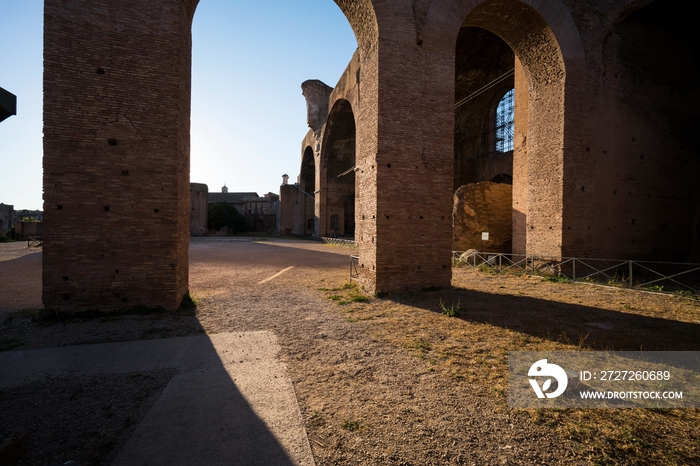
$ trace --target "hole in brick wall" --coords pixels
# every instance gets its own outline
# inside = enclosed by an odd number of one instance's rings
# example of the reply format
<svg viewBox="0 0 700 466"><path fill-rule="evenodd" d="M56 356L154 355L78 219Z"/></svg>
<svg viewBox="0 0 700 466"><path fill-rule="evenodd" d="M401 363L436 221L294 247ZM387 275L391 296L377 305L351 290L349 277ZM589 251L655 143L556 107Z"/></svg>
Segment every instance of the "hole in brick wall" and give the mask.
<svg viewBox="0 0 700 466"><path fill-rule="evenodd" d="M585 186L582 186L581 189L582 192L585 192Z"/></svg>
<svg viewBox="0 0 700 466"><path fill-rule="evenodd" d="M108 205L109 206L104 206L104 211L110 211L110 206Z"/></svg>
<svg viewBox="0 0 700 466"><path fill-rule="evenodd" d="M125 297L121 299L121 301L126 303L127 301L128 303L128 298Z"/></svg>
<svg viewBox="0 0 700 466"><path fill-rule="evenodd" d="M61 205L57 205L57 210L62 210L63 208L63 206Z"/></svg>
<svg viewBox="0 0 700 466"><path fill-rule="evenodd" d="M391 163L388 163L387 166L389 168L391 168Z"/></svg>
<svg viewBox="0 0 700 466"><path fill-rule="evenodd" d="M122 170L122 176L127 176L129 175L129 171L127 170Z"/></svg>
<svg viewBox="0 0 700 466"><path fill-rule="evenodd" d="M391 217L389 215L385 215L386 219L389 219Z"/></svg>
<svg viewBox="0 0 700 466"><path fill-rule="evenodd" d="M119 274L119 270L117 268L115 271L115 274Z"/></svg>
<svg viewBox="0 0 700 466"><path fill-rule="evenodd" d="M97 74L101 74L101 75L105 74L105 72L104 68L100 67L98 68L97 69Z"/></svg>
<svg viewBox="0 0 700 466"><path fill-rule="evenodd" d="M69 281L69 277L67 276L63 276L63 280L65 281Z"/></svg>
<svg viewBox="0 0 700 466"><path fill-rule="evenodd" d="M644 155L642 153L640 156L641 161L642 160L644 159Z"/></svg>
<svg viewBox="0 0 700 466"><path fill-rule="evenodd" d="M68 294L64 294L63 293L62 298L64 301L68 301L70 300L70 296Z"/></svg>
<svg viewBox="0 0 700 466"><path fill-rule="evenodd" d="M590 152L590 148L588 147L586 147L585 150L586 152Z"/></svg>
<svg viewBox="0 0 700 466"><path fill-rule="evenodd" d="M633 226L636 222L636 219L631 219L631 223Z"/></svg>
<svg viewBox="0 0 700 466"><path fill-rule="evenodd" d="M112 146L116 146L118 142L117 141L116 139L112 138L108 138L107 140L109 145Z"/></svg>
<svg viewBox="0 0 700 466"><path fill-rule="evenodd" d="M155 214L156 213L159 213L159 209L154 209Z"/></svg>
<svg viewBox="0 0 700 466"><path fill-rule="evenodd" d="M423 219L423 216L420 216L420 219Z"/></svg>
<svg viewBox="0 0 700 466"><path fill-rule="evenodd" d="M616 195L617 194L617 190L615 190L613 194Z"/></svg>

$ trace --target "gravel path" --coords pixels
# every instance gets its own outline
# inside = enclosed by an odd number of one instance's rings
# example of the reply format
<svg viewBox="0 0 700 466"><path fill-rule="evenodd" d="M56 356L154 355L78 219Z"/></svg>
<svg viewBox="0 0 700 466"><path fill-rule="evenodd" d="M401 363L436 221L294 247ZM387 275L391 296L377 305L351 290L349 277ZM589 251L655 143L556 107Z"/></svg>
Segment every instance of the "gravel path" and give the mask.
<svg viewBox="0 0 700 466"><path fill-rule="evenodd" d="M354 326L320 288L331 288L348 282L349 256L354 250L295 240L231 241L194 240L190 249L190 287L199 304L197 317L178 314L122 317L61 322L49 325L32 322L30 314L16 314L0 326L0 336L19 345L15 350L83 343L157 338L201 332L212 333L271 329L276 335L297 395L317 465L351 464L356 465L546 464L586 464L575 457L572 447L545 426L534 424L529 416L510 412L501 398L472 394L469 384L432 371L428 363L409 351L389 344ZM41 451L42 462L25 461L19 464L46 464L44 458L65 459L83 458L85 464L107 464L132 432L121 425L116 430L98 413L89 418L75 415L65 395L74 390L75 380L51 381L54 388L41 403L55 406L50 412L41 411L42 425L33 424L38 412L31 401L42 389L38 385L0 394L1 430L26 425L34 441L30 446ZM88 447L75 442L37 443L74 427L99 432L109 443L97 443L96 452L83 450ZM142 419L145 401L132 414L129 402L120 403L118 417L137 424ZM110 390L99 391L99 380L89 380L90 396L100 406L101 397L110 397ZM130 389L139 399L150 401L163 384L159 383L141 391ZM2 288L0 300L5 301L7 288ZM21 405L6 400L23 400Z"/></svg>

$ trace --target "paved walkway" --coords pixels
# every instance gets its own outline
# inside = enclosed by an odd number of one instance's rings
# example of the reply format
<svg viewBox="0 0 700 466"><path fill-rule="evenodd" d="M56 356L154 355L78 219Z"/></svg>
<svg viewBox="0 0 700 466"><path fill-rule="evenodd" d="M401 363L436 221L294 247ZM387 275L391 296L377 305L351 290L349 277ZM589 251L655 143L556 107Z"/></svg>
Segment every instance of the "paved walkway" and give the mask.
<svg viewBox="0 0 700 466"><path fill-rule="evenodd" d="M90 376L169 368L175 368L179 371L166 387L113 463L118 466L129 465L313 465L313 458L292 384L286 373L286 367L278 359L279 346L273 333L266 331L225 333L153 340L70 346L58 348L0 353L0 387L19 386L51 376Z"/></svg>

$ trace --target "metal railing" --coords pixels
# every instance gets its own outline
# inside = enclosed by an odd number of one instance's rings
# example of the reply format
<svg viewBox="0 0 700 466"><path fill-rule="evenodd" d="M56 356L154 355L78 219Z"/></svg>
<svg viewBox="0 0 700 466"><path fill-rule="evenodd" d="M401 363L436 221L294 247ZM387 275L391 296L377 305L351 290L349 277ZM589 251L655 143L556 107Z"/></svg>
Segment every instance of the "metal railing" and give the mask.
<svg viewBox="0 0 700 466"><path fill-rule="evenodd" d="M350 255L350 277L351 279L355 278L355 279L359 277L359 272L358 268L359 262L359 256Z"/></svg>
<svg viewBox="0 0 700 466"><path fill-rule="evenodd" d="M40 236L38 237L28 237L27 240L27 247L38 246L42 244L42 237Z"/></svg>
<svg viewBox="0 0 700 466"><path fill-rule="evenodd" d="M323 237L319 237L319 240L324 243L329 244L339 245L353 248L357 248L358 244L353 240L338 238Z"/></svg>
<svg viewBox="0 0 700 466"><path fill-rule="evenodd" d="M515 272L553 277L559 279L577 282L585 282L617 287L624 287L646 291L671 292L700 296L700 264L692 263L644 261L588 258L558 257L554 258L530 255L479 252L474 250L464 251L452 251L452 266L460 267L483 268L493 272Z"/></svg>

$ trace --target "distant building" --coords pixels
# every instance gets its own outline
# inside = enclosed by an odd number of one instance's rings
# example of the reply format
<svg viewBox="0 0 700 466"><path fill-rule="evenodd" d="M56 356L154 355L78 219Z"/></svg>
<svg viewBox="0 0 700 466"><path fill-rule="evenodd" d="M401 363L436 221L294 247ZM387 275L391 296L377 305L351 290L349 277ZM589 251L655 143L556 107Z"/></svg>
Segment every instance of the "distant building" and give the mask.
<svg viewBox="0 0 700 466"><path fill-rule="evenodd" d="M277 217L276 213L279 200L279 195L270 192L260 197L257 192L230 192L225 184L221 189L221 192L208 192L207 184L195 183L190 183L190 236L200 236L208 233L208 203L225 203L233 206L246 220L250 232L272 232L276 230Z"/></svg>
<svg viewBox="0 0 700 466"><path fill-rule="evenodd" d="M14 216L16 222L21 221L28 221L43 222L43 211L39 210L16 210Z"/></svg>
<svg viewBox="0 0 700 466"><path fill-rule="evenodd" d="M4 203L0 203L0 234L3 234L13 226L15 221L14 218L14 205L5 205Z"/></svg>

